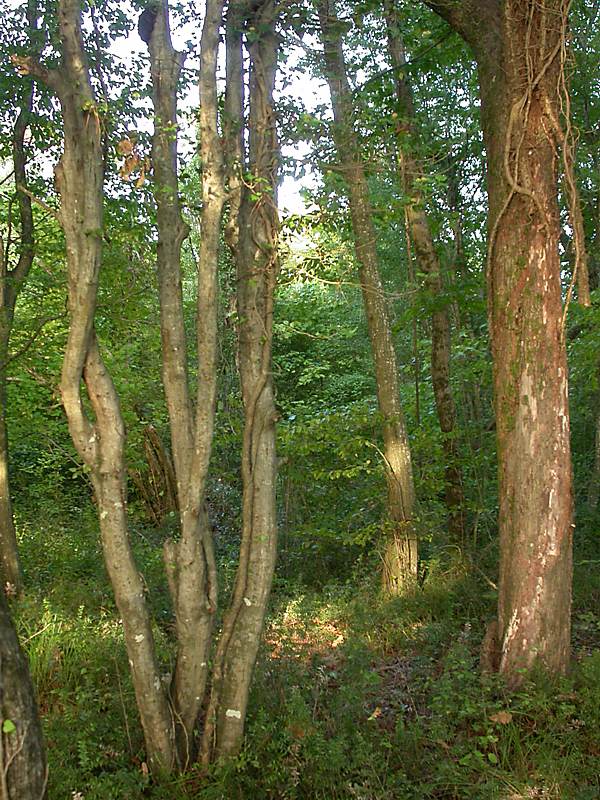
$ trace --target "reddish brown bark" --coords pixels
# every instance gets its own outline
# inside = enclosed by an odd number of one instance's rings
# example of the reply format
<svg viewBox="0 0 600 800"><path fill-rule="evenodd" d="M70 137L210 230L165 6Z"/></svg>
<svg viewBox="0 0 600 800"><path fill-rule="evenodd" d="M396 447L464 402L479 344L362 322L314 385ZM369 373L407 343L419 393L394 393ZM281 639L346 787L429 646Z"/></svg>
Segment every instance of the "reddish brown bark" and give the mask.
<svg viewBox="0 0 600 800"><path fill-rule="evenodd" d="M564 672L569 665L572 555L572 500L567 373L559 251L560 224L557 199L558 153L561 140L560 83L568 3L558 0L544 3L489 0L485 3L428 2L471 44L478 61L482 102L482 120L488 160L488 189L490 210L488 288L498 442L499 476L500 575L498 619L498 666L516 685L522 678L522 671L540 663L553 672Z"/></svg>

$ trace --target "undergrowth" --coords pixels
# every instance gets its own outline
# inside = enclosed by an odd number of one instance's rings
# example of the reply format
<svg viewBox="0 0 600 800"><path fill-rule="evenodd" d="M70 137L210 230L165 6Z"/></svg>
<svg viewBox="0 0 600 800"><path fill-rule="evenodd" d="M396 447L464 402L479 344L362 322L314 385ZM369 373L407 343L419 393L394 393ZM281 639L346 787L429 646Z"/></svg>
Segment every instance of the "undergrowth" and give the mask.
<svg viewBox="0 0 600 800"><path fill-rule="evenodd" d="M344 583L329 583L320 589L279 577L252 693L245 749L235 762L152 784L147 772L120 624L101 562L93 511L81 511L77 524L59 515L18 522L29 590L15 609L21 637L28 652L44 720L50 769L49 800L183 800L190 797L199 800L405 800L467 798L591 800L600 797L600 619L598 612L600 581L592 559L576 559L573 674L553 683L541 675L529 678L518 693L509 693L498 676L480 675L477 657L486 621L493 616L496 598L481 570L457 565L432 551L423 585L411 595L384 602L379 595L372 562L358 562L353 576ZM172 654L169 611L156 534L141 529L133 534L136 556L144 572L166 673Z"/></svg>

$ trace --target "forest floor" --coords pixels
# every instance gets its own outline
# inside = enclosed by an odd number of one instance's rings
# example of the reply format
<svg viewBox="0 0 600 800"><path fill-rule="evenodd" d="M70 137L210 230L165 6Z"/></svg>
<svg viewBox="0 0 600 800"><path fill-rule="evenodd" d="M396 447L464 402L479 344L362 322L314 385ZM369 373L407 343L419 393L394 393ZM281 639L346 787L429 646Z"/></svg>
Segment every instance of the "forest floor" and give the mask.
<svg viewBox="0 0 600 800"><path fill-rule="evenodd" d="M152 786L146 770L121 628L103 568L92 509L81 509L64 516L46 513L18 521L28 592L16 609L20 633L29 655L45 725L50 767L49 800L176 800L180 798L248 800L405 800L467 798L586 800L600 797L600 577L597 561L587 552L576 555L573 627L574 666L570 676L552 684L541 675L527 681L518 693L509 693L497 676L480 675L477 659L486 621L492 617L496 599L483 565L473 569L432 558L424 584L410 596L384 601L379 595L374 562L365 557L344 580L315 586L280 577L276 579L267 631L255 675L244 751L234 763L207 774L193 771L184 779ZM171 654L169 609L157 533L138 527L133 537L156 621L156 636L166 665ZM235 564L225 563L225 572L230 580Z"/></svg>

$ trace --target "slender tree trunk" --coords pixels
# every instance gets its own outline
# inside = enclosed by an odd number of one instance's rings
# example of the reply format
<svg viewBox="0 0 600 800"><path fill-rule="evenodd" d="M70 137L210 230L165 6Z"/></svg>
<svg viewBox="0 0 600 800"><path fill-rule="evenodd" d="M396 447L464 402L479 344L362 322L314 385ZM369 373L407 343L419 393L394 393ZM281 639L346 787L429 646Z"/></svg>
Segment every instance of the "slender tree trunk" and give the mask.
<svg viewBox="0 0 600 800"><path fill-rule="evenodd" d="M243 493L240 561L231 602L225 616L215 659L212 688L203 743L203 760L227 757L238 752L242 742L250 685L265 617L275 563L277 540L275 493L276 476L275 423L276 418L271 371L271 355L274 291L278 266L277 246L278 218L276 203L277 174L279 159L273 107L273 91L277 64L278 38L274 29L277 21L275 5L271 0L265 0L252 10L252 16L246 20L258 34L249 44L250 64L249 97L249 150L247 172L250 184L243 187L229 176L232 209L239 208L238 223L230 226L229 241L233 244L238 277L239 357L244 413L242 464ZM227 31L232 38L228 44L228 108L231 135L240 136L242 130L241 103L242 97L238 34L231 23ZM229 145L229 153L243 153L243 143Z"/></svg>
<svg viewBox="0 0 600 800"><path fill-rule="evenodd" d="M46 796L47 771L41 726L26 657L20 647L4 593L0 591L0 800L43 800Z"/></svg>
<svg viewBox="0 0 600 800"><path fill-rule="evenodd" d="M597 410L595 421L594 452L594 462L591 476L589 480L587 501L588 507L592 510L596 510L598 506L598 502L600 494L600 411ZM596 405L600 405L600 393L596 392Z"/></svg>
<svg viewBox="0 0 600 800"><path fill-rule="evenodd" d="M61 197L60 219L66 239L70 325L61 378L61 393L72 439L81 458L89 469L97 500L104 557L123 625L135 692L150 763L155 768L170 770L175 763L173 723L155 654L153 636L141 578L134 561L127 533L125 470L123 450L125 431L115 387L102 359L94 331L94 320L103 237L103 122L92 90L81 31L81 8L79 0L59 0L58 20L62 59L60 67L50 71L30 58L21 64L56 91L60 101L64 126L64 151L55 173L57 187ZM82 391L83 381L93 416L87 416Z"/></svg>
<svg viewBox="0 0 600 800"><path fill-rule="evenodd" d="M22 573L19 558L12 508L9 477L9 445L6 421L7 379L6 371L9 354L9 345L17 299L21 288L27 279L34 260L34 225L31 200L27 193L26 158L24 144L33 104L34 84L31 80L24 93L24 97L14 127L12 141L12 158L19 213L20 237L20 250L15 266L11 269L8 263L8 256L0 236L0 580L1 584L0 591L5 590L12 594L19 594L22 590ZM35 0L28 0L26 14L33 47L37 23L37 6Z"/></svg>
<svg viewBox="0 0 600 800"><path fill-rule="evenodd" d="M0 364L0 577L1 581L0 594L5 592L9 595L18 594L22 591L22 576L19 559L15 527L13 518L9 478L9 449L6 419L6 371ZM0 325L0 362L6 363L8 352L8 335L5 335L4 325Z"/></svg>
<svg viewBox="0 0 600 800"><path fill-rule="evenodd" d="M437 413L441 431L445 462L445 498L448 514L448 526L451 541L462 547L464 543L464 497L456 434L456 410L450 380L451 330L448 306L442 303L444 292L441 267L427 213L420 180L425 172L417 154L419 135L414 108L412 89L402 70L406 63L404 45L401 37L400 22L394 0L385 0L385 11L389 51L395 77L396 93L399 109L400 158L408 232L411 239L420 269L427 276L426 285L435 302L432 318L431 373Z"/></svg>
<svg viewBox="0 0 600 800"><path fill-rule="evenodd" d="M482 103L482 120L487 153L490 220L488 243L488 295L493 361L499 464L499 519L501 548L497 648L499 668L514 685L522 680L522 671L538 663L559 674L569 666L572 559L572 499L567 370L559 250L560 223L557 199L557 153L565 145L561 109L565 110L564 64L568 1L550 0L544 4L511 1L478 3L428 2L472 45L478 61Z"/></svg>
<svg viewBox="0 0 600 800"><path fill-rule="evenodd" d="M600 357L596 372L598 388L594 397L595 434L594 441L594 463L588 486L588 507L593 510L597 509L600 492ZM591 289L597 289L599 284L600 270L600 186L597 190L594 206L595 214L592 238L589 281ZM597 156L594 160L595 173L600 181L600 157Z"/></svg>
<svg viewBox="0 0 600 800"><path fill-rule="evenodd" d="M334 137L339 160L346 182L362 291L374 363L379 409L383 419L383 435L388 493L388 516L391 529L387 535L384 556L384 590L389 593L396 593L415 580L417 572L417 540L413 522L415 495L409 442L399 395L398 371L387 307L380 278L375 233L367 183L358 141L352 125L353 113L350 90L345 69L339 25L332 0L320 0L319 13L328 83L330 88L334 118Z"/></svg>
<svg viewBox="0 0 600 800"><path fill-rule="evenodd" d="M198 264L198 302L197 325L198 351L198 397L195 410L190 396L181 281L181 247L188 231L182 217L178 198L176 109L178 81L184 57L172 49L168 25L168 6L165 1L156 19L149 45L154 91L155 123L153 158L159 240L157 253L160 296L163 357L163 381L169 414L180 511L180 540L165 543L165 559L176 620L178 655L173 679L172 698L178 729L178 747L182 765L193 756L194 732L206 688L213 622L217 599L216 569L211 531L204 503L214 424L217 381L217 274L221 220L224 198L223 158L217 123L216 62L224 0L209 0L202 34L200 82L200 147L202 171L202 210L200 222L201 243Z"/></svg>

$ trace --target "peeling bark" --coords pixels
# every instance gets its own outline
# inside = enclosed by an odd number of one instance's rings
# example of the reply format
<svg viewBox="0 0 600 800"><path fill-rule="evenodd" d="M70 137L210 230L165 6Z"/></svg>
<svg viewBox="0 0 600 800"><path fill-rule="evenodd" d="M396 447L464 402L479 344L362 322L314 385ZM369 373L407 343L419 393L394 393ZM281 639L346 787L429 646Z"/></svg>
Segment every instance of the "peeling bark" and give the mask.
<svg viewBox="0 0 600 800"><path fill-rule="evenodd" d="M538 662L554 673L565 672L569 665L572 558L572 496L567 373L559 251L560 222L557 202L558 154L561 143L561 84L568 6L567 0L555 0L545 3L488 0L485 4L467 2L427 2L471 44L478 62L482 102L482 121L488 160L488 188L490 211L488 242L488 298L493 361L499 464L499 519L501 552L498 621L499 668L514 685L522 681L522 672Z"/></svg>

